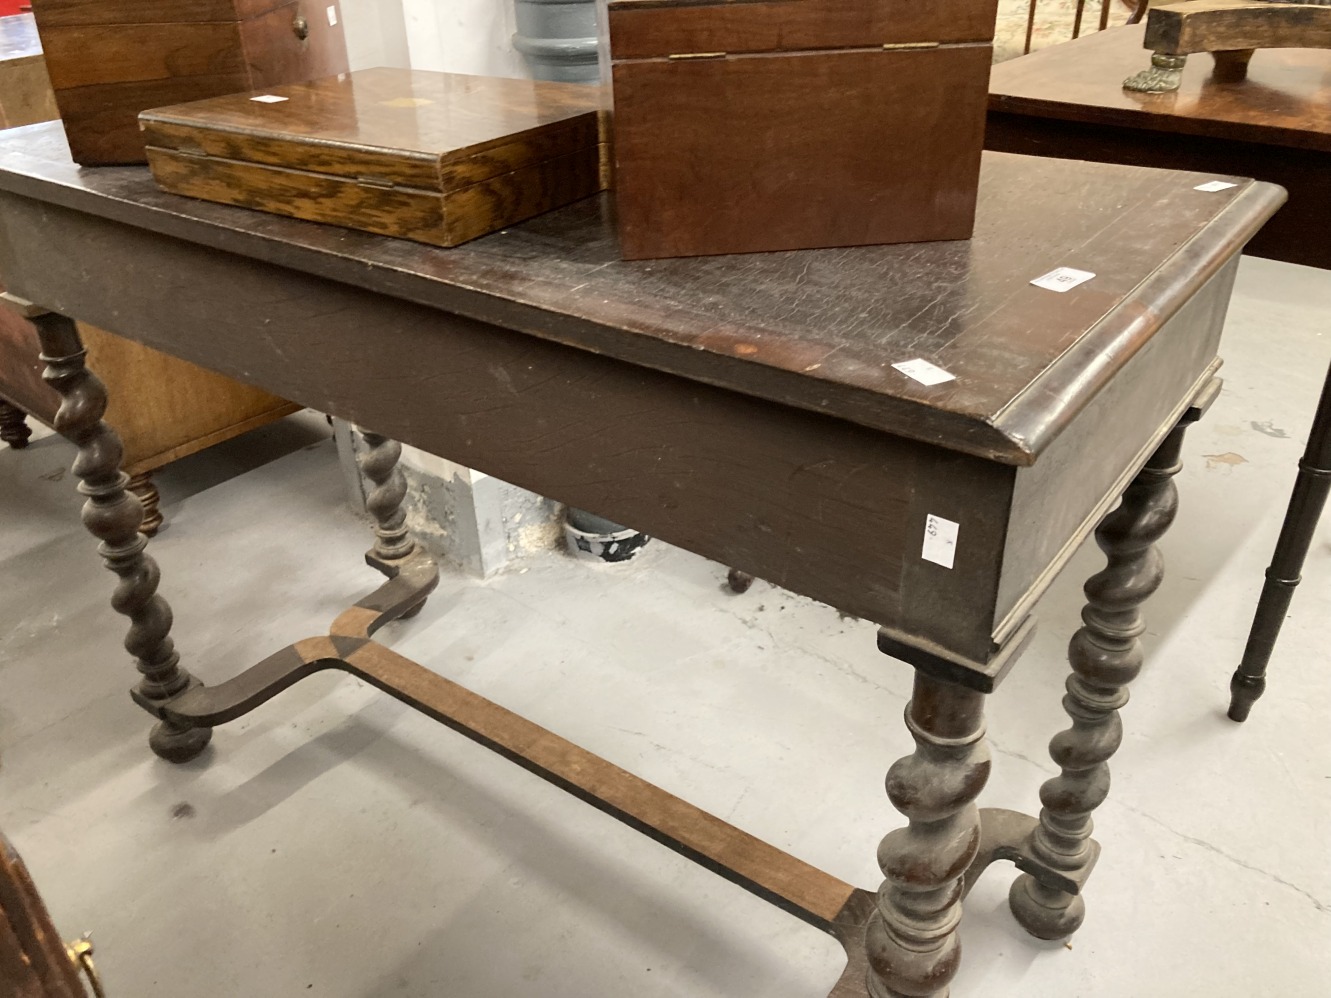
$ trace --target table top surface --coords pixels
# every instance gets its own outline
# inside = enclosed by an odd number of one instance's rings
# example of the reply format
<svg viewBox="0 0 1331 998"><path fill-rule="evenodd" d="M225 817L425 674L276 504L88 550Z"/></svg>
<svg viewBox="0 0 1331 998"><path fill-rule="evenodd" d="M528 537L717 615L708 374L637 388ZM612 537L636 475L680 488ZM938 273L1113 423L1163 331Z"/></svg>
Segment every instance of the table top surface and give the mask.
<svg viewBox="0 0 1331 998"><path fill-rule="evenodd" d="M32 14L20 14L0 17L0 62L41 57L43 52Z"/></svg>
<svg viewBox="0 0 1331 998"><path fill-rule="evenodd" d="M45 123L0 133L0 190L430 306L626 361L1007 463L1028 465L1175 311L1258 229L1284 198L1275 186L1234 178L1235 187L1211 194L1193 188L1215 176L985 153L974 240L630 263L619 260L608 199L591 199L450 251L171 195L158 191L145 167L80 168L71 162L59 123ZM1065 294L1033 286L1030 281L1061 266L1090 271L1097 276ZM955 376L943 384L923 385L892 365L921 358Z"/></svg>
<svg viewBox="0 0 1331 998"><path fill-rule="evenodd" d="M1189 56L1178 92L1151 95L1123 90L1122 81L1149 65L1150 53L1143 47L1144 25L1132 25L1094 33L994 66L990 84L990 110L1073 121L1124 126L1331 152L1331 51L1311 49L1259 49L1251 59L1247 79L1226 84L1212 79L1213 60L1206 53Z"/></svg>

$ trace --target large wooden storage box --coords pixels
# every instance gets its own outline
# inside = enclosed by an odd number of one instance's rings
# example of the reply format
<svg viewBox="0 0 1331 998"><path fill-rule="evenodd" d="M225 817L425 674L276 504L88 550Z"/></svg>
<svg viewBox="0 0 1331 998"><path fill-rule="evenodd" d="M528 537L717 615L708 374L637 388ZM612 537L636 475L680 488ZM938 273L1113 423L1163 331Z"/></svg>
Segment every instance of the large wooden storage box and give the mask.
<svg viewBox="0 0 1331 998"><path fill-rule="evenodd" d="M966 238L972 234L997 0L609 0L605 22L612 66L617 206L623 255L630 259Z"/></svg>
<svg viewBox="0 0 1331 998"><path fill-rule="evenodd" d="M144 109L337 74L349 68L338 0L31 0L50 76L74 160L84 166L144 162L143 144L136 117Z"/></svg>
<svg viewBox="0 0 1331 998"><path fill-rule="evenodd" d="M453 246L599 192L602 188L599 139L601 90L594 86L374 68L312 83L146 111L142 117L149 162L158 185L170 192L445 246Z"/></svg>

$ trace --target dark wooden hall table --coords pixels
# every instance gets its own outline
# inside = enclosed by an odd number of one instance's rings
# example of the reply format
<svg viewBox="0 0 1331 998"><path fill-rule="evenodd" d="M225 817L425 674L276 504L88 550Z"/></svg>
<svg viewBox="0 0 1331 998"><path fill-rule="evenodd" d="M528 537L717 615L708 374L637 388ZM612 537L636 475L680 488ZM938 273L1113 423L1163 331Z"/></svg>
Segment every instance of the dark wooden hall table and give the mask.
<svg viewBox="0 0 1331 998"><path fill-rule="evenodd" d="M1196 191L1205 176L990 154L984 164L977 231L972 241L635 263L620 262L604 202L595 198L450 251L161 194L144 168L77 169L55 124L0 135L0 273L41 332L47 378L65 399L56 427L77 445L85 521L118 583L112 605L132 620L126 644L143 676L131 695L157 721L149 742L161 757L180 762L201 753L212 731L322 668L349 671L841 940L849 959L835 996L944 995L960 960L956 931L966 890L993 860L1012 860L1022 872L1010 891L1013 914L1035 936L1060 939L1081 925L1083 888L1098 856L1089 815L1104 799L1128 684L1142 666L1140 606L1163 581L1157 541L1173 520L1183 431L1215 397L1220 335L1240 251L1283 200L1279 187L1240 179L1223 192ZM379 626L418 613L437 580L437 568L404 528L400 440L654 535L881 625L878 647L916 670L906 721L917 748L889 770L888 795L909 822L878 848L886 883L877 893L844 883L408 660L372 638ZM388 581L337 618L328 634L298 641L224 683L204 687L182 666L134 497L125 492L116 437L101 421L106 392L85 365L73 319L82 319L363 426L377 539L366 558ZM989 772L983 705L1030 638L1034 603L1093 529L1109 563L1090 579L1065 702L1073 724L1051 747L1062 774L1044 785L1040 817L975 806ZM1061 267L1095 274L1060 291L1030 283Z"/></svg>
<svg viewBox="0 0 1331 998"><path fill-rule="evenodd" d="M1183 70L1181 88L1171 93L1142 93L1124 90L1121 82L1149 63L1143 44L1145 26L1138 24L1095 33L993 67L985 148L1015 153L1251 176L1283 185L1290 201L1252 241L1246 251L1258 256L1331 270L1331 51L1323 49L1266 49L1255 52L1244 80L1217 78L1211 58L1195 55ZM1331 487L1331 372L1329 368L1279 539L1265 581L1245 650L1231 681L1230 718L1243 722L1266 687L1266 671Z"/></svg>

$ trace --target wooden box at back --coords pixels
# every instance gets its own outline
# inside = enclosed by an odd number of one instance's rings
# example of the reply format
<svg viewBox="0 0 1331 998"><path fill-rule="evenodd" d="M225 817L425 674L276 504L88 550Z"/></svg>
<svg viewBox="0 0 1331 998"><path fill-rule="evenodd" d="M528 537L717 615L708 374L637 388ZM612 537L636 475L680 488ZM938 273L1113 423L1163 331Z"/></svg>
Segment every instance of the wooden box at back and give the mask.
<svg viewBox="0 0 1331 998"><path fill-rule="evenodd" d="M616 200L623 255L631 259L967 238L972 234L997 0L609 0L605 18L613 84Z"/></svg>
<svg viewBox="0 0 1331 998"><path fill-rule="evenodd" d="M166 191L443 246L453 246L599 192L602 188L599 135L603 91L595 86L374 68L324 80L147 111L141 117L152 175Z"/></svg>
<svg viewBox="0 0 1331 998"><path fill-rule="evenodd" d="M349 68L338 0L31 0L48 69L74 160L86 166L145 162L137 115L144 109L337 74Z"/></svg>

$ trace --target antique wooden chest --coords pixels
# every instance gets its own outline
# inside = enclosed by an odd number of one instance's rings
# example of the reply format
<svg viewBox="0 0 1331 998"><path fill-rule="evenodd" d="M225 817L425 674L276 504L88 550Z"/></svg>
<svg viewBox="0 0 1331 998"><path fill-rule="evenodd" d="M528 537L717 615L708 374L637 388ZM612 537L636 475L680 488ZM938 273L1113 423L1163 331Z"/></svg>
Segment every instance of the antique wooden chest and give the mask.
<svg viewBox="0 0 1331 998"><path fill-rule="evenodd" d="M142 121L150 166L160 187L171 192L451 247L601 191L600 134L602 91L593 86L388 69L372 69L259 94L242 94L145 112Z"/></svg>
<svg viewBox="0 0 1331 998"><path fill-rule="evenodd" d="M972 232L997 0L688 0L609 0L605 21L613 84L616 200L623 255L629 259L968 238Z"/></svg>
<svg viewBox="0 0 1331 998"><path fill-rule="evenodd" d="M144 109L337 74L349 68L338 0L31 0L50 75L74 160L85 166L145 161L136 115Z"/></svg>

